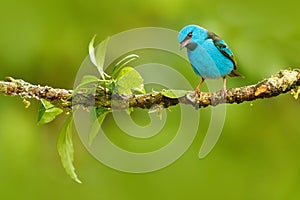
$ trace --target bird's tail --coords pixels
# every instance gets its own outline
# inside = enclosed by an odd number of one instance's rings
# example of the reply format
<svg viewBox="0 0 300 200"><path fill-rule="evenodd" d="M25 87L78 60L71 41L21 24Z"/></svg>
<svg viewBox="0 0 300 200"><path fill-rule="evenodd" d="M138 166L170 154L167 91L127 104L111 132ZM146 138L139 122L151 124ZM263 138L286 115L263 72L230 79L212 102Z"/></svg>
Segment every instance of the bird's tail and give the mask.
<svg viewBox="0 0 300 200"><path fill-rule="evenodd" d="M243 75L238 73L234 70L232 70L228 75L228 76L233 77L237 76L240 77L244 78L244 76Z"/></svg>

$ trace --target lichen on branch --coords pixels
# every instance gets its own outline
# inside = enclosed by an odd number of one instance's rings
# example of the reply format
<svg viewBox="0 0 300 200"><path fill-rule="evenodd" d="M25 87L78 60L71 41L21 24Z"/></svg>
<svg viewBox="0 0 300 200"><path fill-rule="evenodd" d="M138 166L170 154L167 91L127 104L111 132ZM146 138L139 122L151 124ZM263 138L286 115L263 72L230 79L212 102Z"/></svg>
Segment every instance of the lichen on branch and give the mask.
<svg viewBox="0 0 300 200"><path fill-rule="evenodd" d="M9 96L18 96L24 99L44 99L50 102L54 105L68 111L72 109L72 106L79 105L86 107L92 106L119 109L127 109L128 107L149 109L158 105L164 108L176 105L180 103L185 104L189 104L198 109L199 108L210 106L215 106L221 103L227 103L231 104L236 103L241 103L245 101L252 101L257 99L274 97L287 92L291 91L295 94L299 93L298 89L300 86L300 69L295 69L291 70L282 70L273 75L269 78L264 79L256 84L245 86L238 88L231 88L226 91L226 99L222 99L221 91L213 92L201 92L196 98L193 94L193 91L188 91L182 96L175 98L165 94L163 91L144 94L132 94L128 95L112 94L107 88L99 87L96 93L85 93L81 90L72 96L73 90L62 89L58 88L53 88L49 86L43 86L31 84L20 79L16 79L9 77L5 80L0 82L0 93Z"/></svg>

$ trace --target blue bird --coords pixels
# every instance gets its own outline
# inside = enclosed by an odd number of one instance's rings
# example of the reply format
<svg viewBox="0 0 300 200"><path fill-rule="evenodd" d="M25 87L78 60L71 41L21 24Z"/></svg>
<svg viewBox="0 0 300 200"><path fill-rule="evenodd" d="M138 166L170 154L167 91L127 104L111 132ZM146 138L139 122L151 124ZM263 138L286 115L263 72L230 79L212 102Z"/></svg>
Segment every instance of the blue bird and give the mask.
<svg viewBox="0 0 300 200"><path fill-rule="evenodd" d="M236 72L237 64L235 60L232 52L226 43L218 36L216 34L196 25L188 25L183 28L179 33L178 38L180 45L180 49L186 47L189 60L195 73L199 76L201 76L201 80L197 87L195 91L195 95L199 93L199 90L205 79L223 78L223 85L221 94L224 99L226 95L226 75L233 77L235 76L244 77Z"/></svg>

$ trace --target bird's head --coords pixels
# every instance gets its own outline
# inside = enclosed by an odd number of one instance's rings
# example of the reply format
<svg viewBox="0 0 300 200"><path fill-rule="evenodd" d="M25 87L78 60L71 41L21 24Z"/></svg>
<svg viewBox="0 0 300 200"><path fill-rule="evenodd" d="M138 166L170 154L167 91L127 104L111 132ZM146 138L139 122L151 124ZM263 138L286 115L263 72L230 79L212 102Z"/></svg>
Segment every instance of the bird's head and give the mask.
<svg viewBox="0 0 300 200"><path fill-rule="evenodd" d="M208 33L207 30L199 26L195 25L189 25L180 30L178 37L178 42L180 43L180 47L181 49L185 47L192 50L197 46L197 43L200 44L208 37Z"/></svg>

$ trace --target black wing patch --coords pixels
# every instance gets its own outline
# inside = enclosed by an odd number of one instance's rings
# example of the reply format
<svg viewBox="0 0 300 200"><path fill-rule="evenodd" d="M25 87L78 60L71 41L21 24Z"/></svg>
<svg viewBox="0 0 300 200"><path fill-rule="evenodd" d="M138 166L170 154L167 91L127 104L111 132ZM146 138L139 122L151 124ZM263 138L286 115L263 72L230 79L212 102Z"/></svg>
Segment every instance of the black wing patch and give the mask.
<svg viewBox="0 0 300 200"><path fill-rule="evenodd" d="M208 39L212 39L212 40L214 44L222 54L232 61L232 62L234 66L234 71L237 67L237 65L236 61L232 52L229 48L227 44L226 44L224 40L223 40L218 36L214 33L212 32L208 32Z"/></svg>

